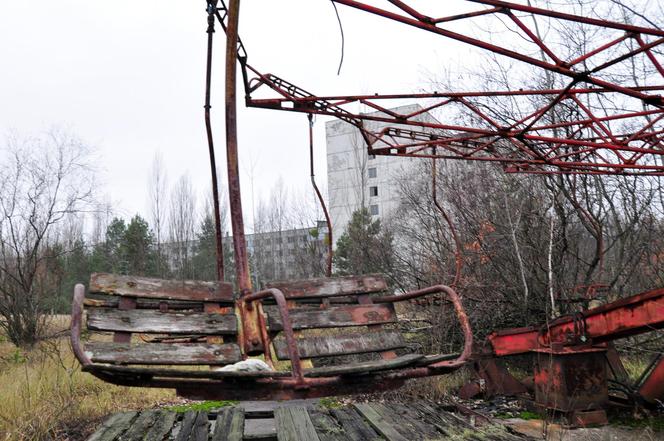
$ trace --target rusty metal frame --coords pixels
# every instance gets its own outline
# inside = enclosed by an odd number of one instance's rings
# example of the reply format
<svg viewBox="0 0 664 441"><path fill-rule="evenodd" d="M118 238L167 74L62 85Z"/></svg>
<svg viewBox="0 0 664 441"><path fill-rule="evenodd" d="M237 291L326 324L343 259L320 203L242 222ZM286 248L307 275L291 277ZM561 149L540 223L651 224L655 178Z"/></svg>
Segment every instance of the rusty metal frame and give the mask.
<svg viewBox="0 0 664 441"><path fill-rule="evenodd" d="M654 51L664 45L663 30L573 15L509 2L489 0L469 0L486 7L470 13L436 18L419 12L404 1L388 0L401 14L353 0L333 0L334 2L510 58L570 79L566 87L546 90L533 89L407 94L317 96L275 75L262 73L242 59L247 106L334 116L357 127L364 138L370 155L381 155L499 162L508 173L572 174L664 175L664 101L662 94L664 83L648 86L624 85L599 77L603 70L641 55L646 57L654 69L653 76L664 81L664 70ZM622 33L618 37L571 60L563 60L517 16L524 13L537 17L604 27ZM499 15L508 18L522 37L546 54L547 59L541 60L500 45L443 28L446 23L474 17ZM516 121L499 120L490 110L492 100L517 96L541 102ZM472 125L449 124L423 121L417 117L435 110L444 112L464 111L478 121ZM601 100L606 96L608 101L620 98L629 101L631 108L606 111L602 116L583 100ZM384 100L405 100L424 103L421 110L406 114L393 111L380 103ZM549 112L562 107L574 110L564 122L548 119ZM363 121L380 121L385 127L378 131L367 129ZM272 89L274 98L255 98L258 89ZM627 40L636 41L638 49L620 51L620 45ZM590 71L581 66L601 55L605 57ZM374 110L374 114L362 114L355 110L357 103ZM617 130L610 126L619 123L625 126Z"/></svg>

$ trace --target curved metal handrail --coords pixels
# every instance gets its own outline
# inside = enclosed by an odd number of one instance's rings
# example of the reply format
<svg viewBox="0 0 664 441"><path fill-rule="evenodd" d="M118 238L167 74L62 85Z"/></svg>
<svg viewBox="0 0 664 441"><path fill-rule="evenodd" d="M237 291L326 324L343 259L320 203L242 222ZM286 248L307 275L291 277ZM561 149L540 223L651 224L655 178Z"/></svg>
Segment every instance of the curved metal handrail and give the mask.
<svg viewBox="0 0 664 441"><path fill-rule="evenodd" d="M92 362L81 347L80 338L82 324L83 304L85 297L85 286L82 284L76 284L74 290L74 294L72 306L70 330L70 343L74 354L76 358L82 366L86 366L92 364Z"/></svg>
<svg viewBox="0 0 664 441"><path fill-rule="evenodd" d="M443 361L428 366L433 369L440 368L452 368L457 367L465 363L472 353L473 339L472 331L468 317L462 304L459 296L454 289L445 285L435 285L430 287L408 292L400 295L386 296L371 299L376 303L391 303L401 301L409 300L441 292L445 293L454 306L456 314L462 329L464 336L464 348L460 355L453 360Z"/></svg>

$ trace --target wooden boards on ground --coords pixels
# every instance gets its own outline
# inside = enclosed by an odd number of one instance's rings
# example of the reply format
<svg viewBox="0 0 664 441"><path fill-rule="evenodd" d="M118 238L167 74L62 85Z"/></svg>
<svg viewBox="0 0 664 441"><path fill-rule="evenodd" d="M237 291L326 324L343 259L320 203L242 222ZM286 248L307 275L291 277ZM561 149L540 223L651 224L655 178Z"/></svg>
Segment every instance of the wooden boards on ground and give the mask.
<svg viewBox="0 0 664 441"><path fill-rule="evenodd" d="M123 412L110 416L88 441L165 441L242 441L250 439L268 439L283 441L424 441L450 439L469 439L493 441L519 441L527 438L509 433L502 424L474 427L461 414L457 415L447 407L431 403L357 403L352 405L327 408L315 403L303 403L299 401L292 404L285 402L271 402L270 415L258 415L240 405L212 411L190 411L178 413L161 409L146 410L142 412ZM268 437L257 438L247 430L258 416L267 422L270 416L275 429Z"/></svg>

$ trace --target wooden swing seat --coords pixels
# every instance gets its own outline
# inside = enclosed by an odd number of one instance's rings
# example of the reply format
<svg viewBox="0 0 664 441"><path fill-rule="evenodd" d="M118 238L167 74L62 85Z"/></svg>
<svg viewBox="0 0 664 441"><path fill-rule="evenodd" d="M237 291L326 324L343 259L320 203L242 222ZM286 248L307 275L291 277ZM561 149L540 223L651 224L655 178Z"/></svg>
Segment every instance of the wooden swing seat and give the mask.
<svg viewBox="0 0 664 441"><path fill-rule="evenodd" d="M411 352L399 327L394 302L430 294L386 296L387 284L381 275L355 276L272 283L269 288L282 294L287 305L286 318L271 296L253 302L259 305L265 323L264 360L277 369L261 371L226 371L217 369L248 358L243 354L241 315L237 304L245 300L236 298L230 283L168 280L99 273L91 276L87 298L82 284L76 287L72 312L72 347L84 370L107 382L128 386L175 388L180 395L204 399L267 399L294 398L368 392L399 387L406 379L448 372L462 366L466 355L425 355ZM80 340L84 311L88 335L84 346ZM288 333L296 347L288 344ZM466 346L470 348L471 338L466 337ZM278 369L289 364L289 370ZM313 367L311 360L322 366Z"/></svg>

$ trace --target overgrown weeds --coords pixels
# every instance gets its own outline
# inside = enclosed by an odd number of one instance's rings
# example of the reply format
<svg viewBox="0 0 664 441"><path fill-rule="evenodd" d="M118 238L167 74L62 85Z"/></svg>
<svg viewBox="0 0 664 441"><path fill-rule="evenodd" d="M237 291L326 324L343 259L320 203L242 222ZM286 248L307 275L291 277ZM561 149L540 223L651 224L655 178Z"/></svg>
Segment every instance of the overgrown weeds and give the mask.
<svg viewBox="0 0 664 441"><path fill-rule="evenodd" d="M86 438L94 429L98 422L110 413L123 410L147 408L175 400L174 392L156 389L140 389L114 386L103 382L86 373L81 372L78 363L72 355L66 337L43 341L30 350L19 350L9 343L0 341L0 441L80 440Z"/></svg>

